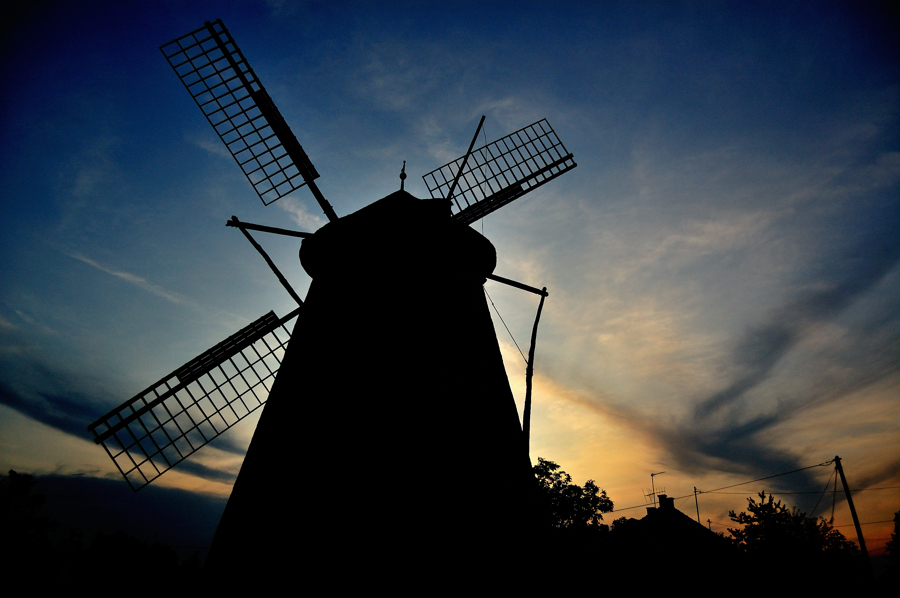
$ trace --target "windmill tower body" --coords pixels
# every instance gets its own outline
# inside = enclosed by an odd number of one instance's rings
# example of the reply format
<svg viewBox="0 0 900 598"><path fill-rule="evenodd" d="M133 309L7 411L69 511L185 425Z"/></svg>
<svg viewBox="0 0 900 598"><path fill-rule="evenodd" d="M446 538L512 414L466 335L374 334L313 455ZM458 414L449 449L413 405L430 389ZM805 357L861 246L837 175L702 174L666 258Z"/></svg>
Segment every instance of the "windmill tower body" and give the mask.
<svg viewBox="0 0 900 598"><path fill-rule="evenodd" d="M430 563L477 559L476 555L521 543L520 531L527 528L527 502L534 482L515 405L482 289L497 260L493 246L474 230L451 220L446 200L418 200L402 190L326 226L302 244L301 263L314 280L216 536L209 565L224 570L256 558L261 566L297 557L282 551L285 534L316 548L317 566L337 566L357 557L381 570ZM460 553L461 541L469 552Z"/></svg>

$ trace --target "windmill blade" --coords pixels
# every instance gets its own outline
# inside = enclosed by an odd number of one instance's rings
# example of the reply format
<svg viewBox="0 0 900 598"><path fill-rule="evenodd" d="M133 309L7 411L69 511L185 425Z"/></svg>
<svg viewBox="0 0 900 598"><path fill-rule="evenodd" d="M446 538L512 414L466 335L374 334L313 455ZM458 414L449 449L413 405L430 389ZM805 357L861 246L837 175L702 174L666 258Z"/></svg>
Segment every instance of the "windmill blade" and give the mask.
<svg viewBox="0 0 900 598"><path fill-rule="evenodd" d="M217 20L159 47L197 104L237 162L264 204L268 205L303 185L308 185L330 220L338 219L313 181L320 176L221 20Z"/></svg>
<svg viewBox="0 0 900 598"><path fill-rule="evenodd" d="M95 442L102 445L134 491L138 490L218 436L264 404L267 399L291 334L286 324L299 314L300 308L280 319L271 311L181 367L94 422L88 428L95 436Z"/></svg>
<svg viewBox="0 0 900 598"><path fill-rule="evenodd" d="M459 181L452 198L451 214L453 218L466 224L474 222L543 184L577 166L548 122L544 119L471 152L468 162L462 157L422 176L433 199L447 197L455 177L460 174Z"/></svg>

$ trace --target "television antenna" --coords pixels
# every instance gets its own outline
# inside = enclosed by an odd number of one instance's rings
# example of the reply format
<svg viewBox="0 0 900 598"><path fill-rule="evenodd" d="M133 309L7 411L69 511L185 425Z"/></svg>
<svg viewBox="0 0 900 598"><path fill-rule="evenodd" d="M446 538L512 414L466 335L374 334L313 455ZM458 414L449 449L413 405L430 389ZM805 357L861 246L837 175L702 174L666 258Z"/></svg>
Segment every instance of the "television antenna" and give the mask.
<svg viewBox="0 0 900 598"><path fill-rule="evenodd" d="M284 514L297 510L296 496L303 495L303 513L315 513L316 520L303 519L303 533L318 539L320 551L344 550L341 539L359 498L353 493L312 491L307 476L324 472L347 476L368 495L368 535L377 540L396 528L396 521L421 521L440 513L448 530L441 542L452 548L445 536L485 528L487 515L510 500L497 496L497 505L473 505L469 489L462 482L447 483L461 462L479 463L499 486L527 494L532 480L525 441L481 286L488 279L547 297L547 291L492 274L497 254L489 241L467 226L577 166L546 119L478 148L474 138L465 155L423 176L431 199L417 199L404 190L405 164L401 174L401 190L340 218L315 182L320 176L222 21L217 20L161 46L162 52L265 206L301 187L309 188L329 222L313 234L245 223L234 217L226 223L242 231L299 306L281 318L270 311L92 423L89 428L134 491L139 491L266 403L215 537L209 560L218 568L293 565L275 550L274 536L284 534ZM300 262L313 280L305 300L297 295L250 231L301 237ZM415 484L429 488L435 470L445 482L430 502L398 503L389 464L400 457ZM403 532L411 548L425 537L416 525L406 525ZM491 516L497 542L513 536ZM536 320L527 372L530 391ZM530 420L530 394L523 419ZM413 305L402 299L415 294Z"/></svg>
<svg viewBox="0 0 900 598"><path fill-rule="evenodd" d="M649 492L645 489L644 494L645 498L652 501L654 508L658 507L657 502L657 494L663 494L666 492L664 487L661 487L658 491L655 487L654 477L666 473L665 471L662 472L652 473L650 474L651 480L651 488Z"/></svg>

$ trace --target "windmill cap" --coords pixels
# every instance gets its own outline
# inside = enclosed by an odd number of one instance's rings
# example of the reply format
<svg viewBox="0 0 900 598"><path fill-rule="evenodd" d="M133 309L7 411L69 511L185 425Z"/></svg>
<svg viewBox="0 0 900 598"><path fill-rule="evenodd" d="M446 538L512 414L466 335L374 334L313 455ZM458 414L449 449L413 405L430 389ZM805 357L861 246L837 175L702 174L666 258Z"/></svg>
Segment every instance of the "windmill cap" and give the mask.
<svg viewBox="0 0 900 598"><path fill-rule="evenodd" d="M334 276L359 276L367 278L429 276L483 280L496 266L496 250L488 240L473 229L451 219L448 200L438 199L421 200L404 191L397 191L353 213L327 224L301 244L300 259L302 266L313 279Z"/></svg>

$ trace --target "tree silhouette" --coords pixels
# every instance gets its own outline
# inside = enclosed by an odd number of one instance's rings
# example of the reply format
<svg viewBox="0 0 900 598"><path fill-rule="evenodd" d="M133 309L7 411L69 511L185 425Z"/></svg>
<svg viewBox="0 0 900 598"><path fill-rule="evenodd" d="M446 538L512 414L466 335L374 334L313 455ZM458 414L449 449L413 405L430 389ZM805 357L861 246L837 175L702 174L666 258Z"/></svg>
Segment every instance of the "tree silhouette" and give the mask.
<svg viewBox="0 0 900 598"><path fill-rule="evenodd" d="M795 507L791 508L763 492L759 492L760 502L748 497L748 513L730 511L729 516L736 523L741 524L744 528L728 528L734 543L751 558L772 563L781 560L799 567L808 566L857 569L859 565L859 551L855 544L848 540L823 519L808 516Z"/></svg>
<svg viewBox="0 0 900 598"><path fill-rule="evenodd" d="M601 523L603 514L613 511L613 501L607 496L606 491L599 488L593 480L588 480L583 487L573 483L571 476L561 469L559 465L551 461L538 457L538 463L532 468L549 510L550 525L559 529L586 530L599 531L607 527Z"/></svg>
<svg viewBox="0 0 900 598"><path fill-rule="evenodd" d="M748 512L729 512L730 519L744 528L728 528L734 543L747 559L744 565L755 571L754 582L760 584L777 583L786 588L809 591L814 590L833 591L839 588L860 588L868 577L857 546L823 519L808 516L795 507L789 507L765 492L759 492L759 502L748 497Z"/></svg>
<svg viewBox="0 0 900 598"><path fill-rule="evenodd" d="M900 582L900 511L897 511L893 516L894 528L889 541L885 544L885 551L886 561L884 569L880 576L876 589L888 594L887 589L894 593Z"/></svg>
<svg viewBox="0 0 900 598"><path fill-rule="evenodd" d="M894 515L893 519L894 525L894 530L891 535L891 539L887 542L885 548L890 560L895 568L900 568L900 544L898 544L898 536L900 536L900 511L897 511Z"/></svg>

